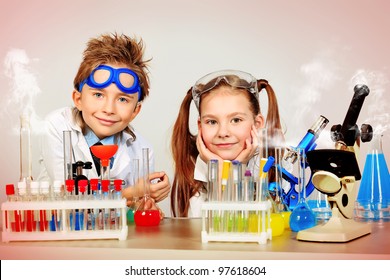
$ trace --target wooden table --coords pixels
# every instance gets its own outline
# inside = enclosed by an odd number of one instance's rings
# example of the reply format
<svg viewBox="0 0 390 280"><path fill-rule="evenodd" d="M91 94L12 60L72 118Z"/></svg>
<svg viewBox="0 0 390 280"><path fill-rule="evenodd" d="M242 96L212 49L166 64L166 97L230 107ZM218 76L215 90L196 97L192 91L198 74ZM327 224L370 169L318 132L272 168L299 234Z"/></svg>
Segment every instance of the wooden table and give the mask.
<svg viewBox="0 0 390 280"><path fill-rule="evenodd" d="M263 245L255 243L225 243L219 242L201 243L201 219L177 219L165 218L158 227L137 227L133 224L129 225L128 239L123 241L115 240L91 240L18 242L0 243L0 259L55 259L59 260L78 259L96 260L101 259L119 259L123 260L136 259L190 259L199 260L240 259L287 260L291 259L308 260L329 260L346 259L350 260L363 259L381 259L390 260L390 223L378 224L373 224L372 233L346 243L328 243L306 242L296 240L296 233L287 230L281 237L275 237Z"/></svg>

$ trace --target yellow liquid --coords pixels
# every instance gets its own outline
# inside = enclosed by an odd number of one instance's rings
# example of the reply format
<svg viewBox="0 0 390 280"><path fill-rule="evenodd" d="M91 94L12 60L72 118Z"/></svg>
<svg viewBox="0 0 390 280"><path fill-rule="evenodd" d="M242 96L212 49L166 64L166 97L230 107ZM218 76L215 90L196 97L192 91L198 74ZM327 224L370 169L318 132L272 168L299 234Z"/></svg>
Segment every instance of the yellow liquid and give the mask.
<svg viewBox="0 0 390 280"><path fill-rule="evenodd" d="M271 221L270 225L272 230L272 236L278 236L283 235L285 226L285 222L281 214L277 213L271 213ZM260 217L256 214L255 213L251 213L248 220L249 232L258 233L256 232L262 231L262 219L260 215ZM268 221L266 221L265 227L266 231L268 227ZM259 227L259 222L260 224L260 229L258 229Z"/></svg>
<svg viewBox="0 0 390 280"><path fill-rule="evenodd" d="M284 232L285 226L285 222L283 216L279 213L271 213L271 222L272 236L279 236L283 234Z"/></svg>
<svg viewBox="0 0 390 280"><path fill-rule="evenodd" d="M290 229L289 220L290 222L291 211L284 211L286 212L282 212L280 213L284 219L285 229Z"/></svg>

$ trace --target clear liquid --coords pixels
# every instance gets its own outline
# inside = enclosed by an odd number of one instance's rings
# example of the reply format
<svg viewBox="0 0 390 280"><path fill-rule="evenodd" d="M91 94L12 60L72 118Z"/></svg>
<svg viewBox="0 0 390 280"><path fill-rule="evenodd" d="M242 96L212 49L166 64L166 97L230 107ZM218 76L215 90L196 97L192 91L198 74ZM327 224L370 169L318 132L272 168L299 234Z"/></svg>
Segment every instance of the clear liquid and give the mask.
<svg viewBox="0 0 390 280"><path fill-rule="evenodd" d="M370 221L390 221L390 177L387 165L383 153L374 153L367 155L356 204L355 213L355 218Z"/></svg>

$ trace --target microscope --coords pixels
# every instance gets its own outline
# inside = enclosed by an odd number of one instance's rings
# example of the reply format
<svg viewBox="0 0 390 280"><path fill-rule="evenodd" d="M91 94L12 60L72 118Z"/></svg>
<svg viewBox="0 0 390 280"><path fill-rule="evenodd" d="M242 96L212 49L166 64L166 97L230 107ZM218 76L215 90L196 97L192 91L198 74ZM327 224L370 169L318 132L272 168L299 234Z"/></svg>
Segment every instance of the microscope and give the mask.
<svg viewBox="0 0 390 280"><path fill-rule="evenodd" d="M308 151L307 158L312 174L312 182L315 188L328 196L328 200L332 210L332 216L328 222L305 230L299 231L297 235L297 240L324 242L346 242L371 233L371 226L368 224L360 223L353 220L354 205L357 195L357 189L356 184L361 178L358 162L358 156L360 141L367 142L372 139L372 129L370 125L362 124L360 131L356 123L365 98L369 93L369 88L365 85L356 85L354 88L354 94L346 116L342 125L333 125L331 129L331 137L335 144L335 149L323 149Z"/></svg>

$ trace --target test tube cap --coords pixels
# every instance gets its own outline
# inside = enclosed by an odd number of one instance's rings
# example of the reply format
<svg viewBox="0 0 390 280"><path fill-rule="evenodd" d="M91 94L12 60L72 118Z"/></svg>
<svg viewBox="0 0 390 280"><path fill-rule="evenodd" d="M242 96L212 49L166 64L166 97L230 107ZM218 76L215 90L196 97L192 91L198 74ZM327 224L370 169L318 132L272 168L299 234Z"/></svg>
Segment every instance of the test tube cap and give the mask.
<svg viewBox="0 0 390 280"><path fill-rule="evenodd" d="M104 180L101 180L102 191L104 192L108 192L109 190L110 180L106 179L102 179Z"/></svg>
<svg viewBox="0 0 390 280"><path fill-rule="evenodd" d="M7 184L6 187L6 195L14 195L15 193L15 191L14 184Z"/></svg>

